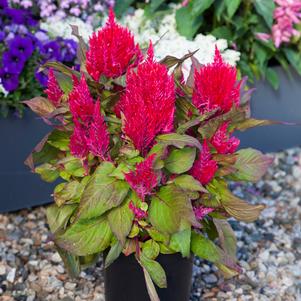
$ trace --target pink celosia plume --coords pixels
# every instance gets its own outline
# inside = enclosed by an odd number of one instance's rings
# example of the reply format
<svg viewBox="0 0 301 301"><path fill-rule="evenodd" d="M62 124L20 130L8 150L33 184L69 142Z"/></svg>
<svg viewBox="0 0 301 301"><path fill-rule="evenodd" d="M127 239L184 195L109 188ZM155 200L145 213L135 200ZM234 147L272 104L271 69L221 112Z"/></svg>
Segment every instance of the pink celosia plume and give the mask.
<svg viewBox="0 0 301 301"><path fill-rule="evenodd" d="M92 118L94 111L94 102L85 79L84 75L83 74L79 83L74 85L73 89L69 95L69 105L71 113L72 113L73 119L80 120L85 124L88 124L92 119Z"/></svg>
<svg viewBox="0 0 301 301"><path fill-rule="evenodd" d="M109 18L105 26L96 33L93 34L89 41L89 49L86 54L86 67L88 72L94 80L98 81L101 75L111 78L114 78L120 76L125 73L130 65L136 65L141 60L142 56L139 46L134 42L134 38L127 28L123 27L116 23L113 10L111 9L109 14Z"/></svg>
<svg viewBox="0 0 301 301"><path fill-rule="evenodd" d="M140 220L147 217L148 215L148 213L139 208L134 205L133 201L130 201L129 206L130 210L134 213L136 219Z"/></svg>
<svg viewBox="0 0 301 301"><path fill-rule="evenodd" d="M104 160L108 158L107 155L109 144L109 133L103 117L100 110L100 101L97 101L94 108L93 121L92 121L88 130L89 131L89 135L87 141L90 150L93 155L99 157Z"/></svg>
<svg viewBox="0 0 301 301"><path fill-rule="evenodd" d="M194 163L194 164L191 170L190 169L190 174L202 184L205 185L207 184L213 179L218 168L217 162L216 161L212 159L212 156L206 140L204 140L202 150L198 158Z"/></svg>
<svg viewBox="0 0 301 301"><path fill-rule="evenodd" d="M142 162L137 164L136 166L136 170L125 174L125 177L126 181L130 184L131 188L135 191L141 200L143 201L145 200L145 196L150 195L153 188L155 188L158 184L158 178L153 168L153 163L155 158L155 154L153 154L146 159Z"/></svg>
<svg viewBox="0 0 301 301"><path fill-rule="evenodd" d="M195 70L194 82L195 84L192 99L193 104L197 107L201 114L213 110L218 109L219 111L224 113L229 111L233 106L239 104L240 94L240 84L237 80L237 72L236 68L231 66L223 61L220 53L216 46L215 53L214 62L203 67L199 70Z"/></svg>
<svg viewBox="0 0 301 301"><path fill-rule="evenodd" d="M124 117L124 122L123 131L126 135L133 143L136 148L140 151L144 156L152 146L157 135L173 131L173 126L175 107L175 89L173 77L169 75L166 66L154 61L153 54L153 47L150 45L147 58L143 63L139 64L135 72L132 68L127 74L126 87L126 91L120 102L119 106Z"/></svg>
<svg viewBox="0 0 301 301"><path fill-rule="evenodd" d="M239 139L233 136L231 138L231 133L228 132L228 128L229 124L228 122L224 122L218 129L212 138L211 137L210 143L214 146L218 153L223 154L230 154L234 153L237 149L240 143Z"/></svg>
<svg viewBox="0 0 301 301"><path fill-rule="evenodd" d="M201 220L208 214L214 211L214 208L211 208L202 206L198 206L193 208L194 212L195 215L197 220Z"/></svg>
<svg viewBox="0 0 301 301"><path fill-rule="evenodd" d="M53 69L50 69L48 75L47 89L43 91L46 95L47 94L48 99L52 102L55 107L56 107L60 104L61 100L61 96L62 97L64 93L61 89L54 74Z"/></svg>
<svg viewBox="0 0 301 301"><path fill-rule="evenodd" d="M105 121L100 109L100 100L95 103L90 93L89 88L83 75L80 82L74 79L74 85L73 89L69 95L69 103L70 111L72 115L74 123L74 131L70 140L70 146L71 154L82 159L86 157L89 152L103 160L109 159L108 151L109 145L109 135Z"/></svg>
<svg viewBox="0 0 301 301"><path fill-rule="evenodd" d="M87 157L89 150L87 143L86 129L79 123L75 122L74 130L72 136L71 134L70 143L70 151L73 156L79 158L79 159L83 159Z"/></svg>

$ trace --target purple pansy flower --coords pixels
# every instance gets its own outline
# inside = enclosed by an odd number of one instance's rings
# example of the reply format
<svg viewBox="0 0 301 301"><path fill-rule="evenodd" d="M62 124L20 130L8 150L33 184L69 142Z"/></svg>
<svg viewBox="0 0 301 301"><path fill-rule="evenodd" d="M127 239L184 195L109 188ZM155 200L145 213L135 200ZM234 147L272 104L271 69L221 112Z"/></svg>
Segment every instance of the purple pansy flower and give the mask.
<svg viewBox="0 0 301 301"><path fill-rule="evenodd" d="M63 40L61 51L62 62L63 61L69 63L73 62L76 56L77 50L77 44L74 40L70 39L65 39L67 40Z"/></svg>
<svg viewBox="0 0 301 301"><path fill-rule="evenodd" d="M9 70L14 70L16 74L17 73L21 73L22 70L24 66L26 60L23 54L19 52L14 50L9 50L11 51L5 51L3 54L2 58L2 62L3 66Z"/></svg>
<svg viewBox="0 0 301 301"><path fill-rule="evenodd" d="M19 75L16 73L11 71L4 67L5 68L0 68L0 81L4 88L9 92L11 92L17 89L19 84Z"/></svg>
<svg viewBox="0 0 301 301"><path fill-rule="evenodd" d="M2 10L8 7L8 1L6 0L0 0L0 10Z"/></svg>
<svg viewBox="0 0 301 301"><path fill-rule="evenodd" d="M4 14L7 18L11 19L12 23L19 24L24 24L26 19L25 18L26 11L19 9L9 8L9 7L4 9Z"/></svg>
<svg viewBox="0 0 301 301"><path fill-rule="evenodd" d="M38 80L41 85L41 86L46 87L47 85L48 80L48 76L45 73L37 71L40 69L38 67L35 71L35 76L37 80Z"/></svg>
<svg viewBox="0 0 301 301"><path fill-rule="evenodd" d="M42 46L41 49L41 53L43 56L45 60L54 60L61 61L60 44L56 41L50 41Z"/></svg>
<svg viewBox="0 0 301 301"><path fill-rule="evenodd" d="M17 36L11 40L9 44L11 51L15 51L18 52L23 55L25 59L29 58L32 54L34 50L34 47L32 41L29 37L25 37Z"/></svg>

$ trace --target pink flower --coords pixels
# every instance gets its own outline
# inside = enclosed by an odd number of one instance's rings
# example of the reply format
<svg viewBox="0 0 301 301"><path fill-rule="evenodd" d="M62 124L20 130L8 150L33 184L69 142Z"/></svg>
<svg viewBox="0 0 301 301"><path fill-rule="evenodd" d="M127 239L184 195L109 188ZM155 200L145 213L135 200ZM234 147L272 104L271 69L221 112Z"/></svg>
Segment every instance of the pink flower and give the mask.
<svg viewBox="0 0 301 301"><path fill-rule="evenodd" d="M86 129L82 127L82 125L76 122L75 125L73 134L71 135L70 142L70 151L73 156L80 159L83 159L87 157L89 150L87 143L86 130Z"/></svg>
<svg viewBox="0 0 301 301"><path fill-rule="evenodd" d="M225 121L219 128L211 139L210 142L220 154L230 154L234 153L237 149L240 143L239 139L235 137L230 137L232 133L228 133L228 127L229 123Z"/></svg>
<svg viewBox="0 0 301 301"><path fill-rule="evenodd" d="M144 156L153 145L157 135L172 132L173 126L175 107L175 88L173 78L168 73L167 67L154 61L153 56L153 48L151 44L148 51L148 57L143 63L138 66L136 72L132 69L128 71L126 82L127 84L125 93L120 102L119 107L124 117L124 124L123 131L129 139L130 138L134 145L141 153Z"/></svg>
<svg viewBox="0 0 301 301"><path fill-rule="evenodd" d="M217 161L213 160L206 140L204 140L202 150L197 160L195 161L193 166L190 172L191 175L202 184L205 185L207 184L213 179L218 168Z"/></svg>
<svg viewBox="0 0 301 301"><path fill-rule="evenodd" d="M271 39L271 35L266 33L257 33L255 34L256 38L257 38L262 41L266 42Z"/></svg>
<svg viewBox="0 0 301 301"><path fill-rule="evenodd" d="M223 62L223 61L220 53L216 46L215 53L214 62L205 66L199 70L195 70L194 81L195 85L192 98L192 102L198 109L202 113L217 109L224 113L229 111L234 105L238 106L240 97L240 82L237 82L237 69Z"/></svg>
<svg viewBox="0 0 301 301"><path fill-rule="evenodd" d="M47 94L48 99L52 102L55 107L56 107L60 104L61 100L61 96L62 97L64 93L61 89L54 75L53 69L50 69L48 75L47 89L43 91L46 95Z"/></svg>
<svg viewBox="0 0 301 301"><path fill-rule="evenodd" d="M73 89L69 95L69 106L74 120L78 120L79 119L86 125L87 125L91 122L94 112L94 102L85 79L84 75L83 74L79 83L75 82L78 80L74 80L74 85Z"/></svg>
<svg viewBox="0 0 301 301"><path fill-rule="evenodd" d="M153 188L155 188L158 184L158 179L156 174L153 168L153 162L155 158L155 154L153 154L146 159L142 162L137 164L136 166L136 170L125 174L125 178L131 187L137 194L142 201L146 200L145 199L145 196L150 195Z"/></svg>
<svg viewBox="0 0 301 301"><path fill-rule="evenodd" d="M139 46L134 42L134 38L127 28L121 26L116 23L113 9L110 10L109 18L105 26L96 33L93 34L89 41L89 49L86 54L86 66L88 73L92 76L94 80L98 81L101 75L111 78L115 78L120 76L126 72L129 66L136 66L141 59L142 55Z"/></svg>
<svg viewBox="0 0 301 301"><path fill-rule="evenodd" d="M140 220L147 217L148 215L148 213L139 208L134 205L133 201L130 201L129 205L130 211L131 209L134 214L136 219Z"/></svg>
<svg viewBox="0 0 301 301"><path fill-rule="evenodd" d="M205 207L201 206L198 206L193 208L194 212L195 215L197 220L201 220L208 214L214 211L214 208Z"/></svg>
<svg viewBox="0 0 301 301"><path fill-rule="evenodd" d="M92 154L99 157L103 160L107 159L107 155L109 144L109 135L106 124L105 123L104 118L101 114L100 107L100 101L97 101L94 107L93 121L91 123L88 130L89 132L89 136L87 140L87 143Z"/></svg>
<svg viewBox="0 0 301 301"><path fill-rule="evenodd" d="M286 43L290 42L291 38L301 36L300 31L295 29L293 25L301 23L301 0L274 0L278 6L274 11L274 17L275 23L272 28L272 35L275 46L279 48L282 43L286 42Z"/></svg>

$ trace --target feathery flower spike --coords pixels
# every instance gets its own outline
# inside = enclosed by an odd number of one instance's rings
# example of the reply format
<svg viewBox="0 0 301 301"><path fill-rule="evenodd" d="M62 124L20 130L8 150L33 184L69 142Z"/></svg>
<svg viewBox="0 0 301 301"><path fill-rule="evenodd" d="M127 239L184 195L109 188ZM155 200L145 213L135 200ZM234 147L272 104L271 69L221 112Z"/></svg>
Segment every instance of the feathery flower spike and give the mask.
<svg viewBox="0 0 301 301"><path fill-rule="evenodd" d="M114 13L112 9L110 9L108 21L105 26L96 33L93 34L89 41L89 49L86 54L86 67L88 72L96 82L98 81L101 75L103 75L109 78L115 78L124 74L127 70L129 66L136 66L142 58L142 54L138 44L135 44L134 37L128 29L116 23Z"/></svg>
<svg viewBox="0 0 301 301"><path fill-rule="evenodd" d="M192 99L193 104L197 107L201 114L217 109L223 113L229 112L234 105L239 105L240 93L240 82L237 82L237 69L224 62L219 51L216 46L215 53L214 62L203 67L199 70L196 70L194 76L194 82L195 84Z"/></svg>
<svg viewBox="0 0 301 301"><path fill-rule="evenodd" d="M213 179L218 168L217 161L213 160L206 140L204 140L202 150L197 160L195 161L193 166L190 172L191 175L202 184L205 185L207 184Z"/></svg>
<svg viewBox="0 0 301 301"><path fill-rule="evenodd" d="M175 88L173 78L168 73L167 67L154 61L153 54L153 47L151 43L148 52L148 57L143 63L139 64L136 72L132 69L128 71L126 80L127 84L126 91L119 104L119 107L124 117L124 122L123 131L128 138L132 141L134 145L141 153L144 156L153 145L156 136L165 133L169 133L173 130L173 126L175 106Z"/></svg>
<svg viewBox="0 0 301 301"><path fill-rule="evenodd" d="M47 94L48 99L52 102L55 107L56 107L60 104L61 98L63 95L64 94L60 87L54 74L53 69L50 69L48 75L47 89L44 90L44 93Z"/></svg>
<svg viewBox="0 0 301 301"><path fill-rule="evenodd" d="M158 184L158 179L156 174L154 170L153 169L153 163L155 158L155 154L153 154L146 159L142 162L137 164L136 166L136 170L125 174L125 178L131 187L137 194L142 201L146 200L145 199L145 196L150 195L153 188L155 188Z"/></svg>
<svg viewBox="0 0 301 301"><path fill-rule="evenodd" d="M214 135L211 139L210 142L214 147L217 151L218 153L223 154L230 154L234 153L237 149L240 143L239 139L233 136L231 138L231 133L228 133L228 130L229 122L224 122L218 129Z"/></svg>

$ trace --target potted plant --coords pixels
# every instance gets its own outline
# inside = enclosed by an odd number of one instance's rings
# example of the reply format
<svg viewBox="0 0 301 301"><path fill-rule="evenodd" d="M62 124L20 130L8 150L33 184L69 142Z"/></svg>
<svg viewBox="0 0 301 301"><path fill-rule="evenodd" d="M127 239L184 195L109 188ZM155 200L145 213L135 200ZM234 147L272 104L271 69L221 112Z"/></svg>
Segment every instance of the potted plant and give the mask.
<svg viewBox="0 0 301 301"><path fill-rule="evenodd" d="M158 63L154 58L154 50L151 42L146 54L135 42L133 35L125 28L117 24L111 10L107 24L90 38L88 48L83 42L76 27L73 32L79 37L80 72L56 62L47 62L44 68L50 68L46 97L37 97L26 102L29 107L55 128L34 150L26 162L46 181L65 180L55 188L53 195L55 203L48 208L47 215L54 242L71 275L77 275L82 267L93 263L104 252L106 301L125 300L188 300L192 267L191 259L195 255L214 262L227 278L241 272L235 258L236 249L234 234L226 219L231 217L250 223L257 218L264 206L259 204L249 204L232 194L228 187L228 181L258 181L273 159L252 148L237 150L240 141L233 135L233 131L271 123L265 120L256 120L249 117L249 104L250 92L245 87L245 80L237 80L237 70L224 62L217 48L213 62L202 67L191 53L181 58L169 56ZM181 70L182 62L192 58L193 66L186 80Z"/></svg>

